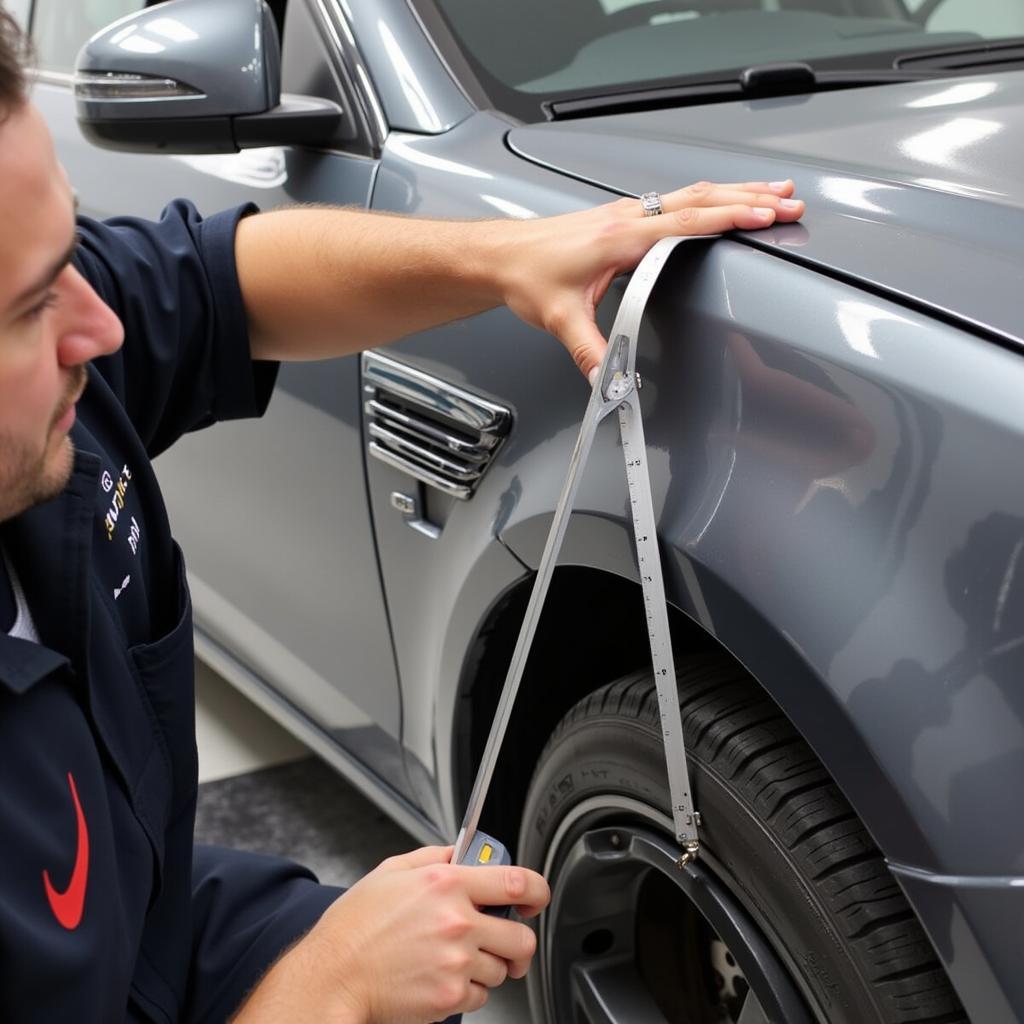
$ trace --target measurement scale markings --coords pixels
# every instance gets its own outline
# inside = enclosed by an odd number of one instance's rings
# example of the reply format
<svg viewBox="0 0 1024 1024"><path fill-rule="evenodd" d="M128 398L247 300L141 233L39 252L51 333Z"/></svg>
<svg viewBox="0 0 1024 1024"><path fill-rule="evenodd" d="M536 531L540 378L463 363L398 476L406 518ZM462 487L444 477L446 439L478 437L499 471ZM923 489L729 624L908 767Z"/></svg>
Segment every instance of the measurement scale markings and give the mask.
<svg viewBox="0 0 1024 1024"><path fill-rule="evenodd" d="M612 339L590 397L546 543L512 659L455 846L452 863L459 863L473 842L487 792L567 524L578 485L599 423L610 413L617 410L652 661L658 698L675 835L683 851L678 861L680 868L698 854L700 816L692 804L670 637L668 617L638 391L640 382L635 372L636 345L641 319L648 297L671 251L682 241L707 240L709 236L663 238L645 255L625 291L610 335Z"/></svg>

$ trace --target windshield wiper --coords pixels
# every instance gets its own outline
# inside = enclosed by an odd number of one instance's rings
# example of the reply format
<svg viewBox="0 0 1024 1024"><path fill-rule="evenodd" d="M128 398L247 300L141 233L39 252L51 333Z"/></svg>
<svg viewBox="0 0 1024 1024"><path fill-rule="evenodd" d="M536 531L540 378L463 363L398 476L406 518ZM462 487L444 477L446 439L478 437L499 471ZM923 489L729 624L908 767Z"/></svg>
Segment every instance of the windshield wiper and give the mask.
<svg viewBox="0 0 1024 1024"><path fill-rule="evenodd" d="M943 70L931 67L927 70L891 69L816 70L804 62L754 65L724 79L706 79L657 88L625 91L545 101L541 105L549 121L681 106L777 96L790 96L837 89L896 83L941 77Z"/></svg>
<svg viewBox="0 0 1024 1024"><path fill-rule="evenodd" d="M979 68L991 69L1002 66L1010 66L1024 62L1024 36L1010 39L1003 39L998 42L982 42L960 46L914 51L897 58L893 66L902 71L913 69L934 69L956 71Z"/></svg>

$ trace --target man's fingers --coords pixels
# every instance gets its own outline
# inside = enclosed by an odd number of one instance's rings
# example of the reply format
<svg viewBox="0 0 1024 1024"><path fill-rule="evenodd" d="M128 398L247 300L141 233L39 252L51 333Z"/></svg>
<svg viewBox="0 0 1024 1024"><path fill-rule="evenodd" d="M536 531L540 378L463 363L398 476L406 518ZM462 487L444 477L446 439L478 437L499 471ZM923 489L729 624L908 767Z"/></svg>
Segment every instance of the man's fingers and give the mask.
<svg viewBox="0 0 1024 1024"><path fill-rule="evenodd" d="M437 864L444 864L449 862L453 851L453 847L428 846L412 850L406 853L389 857L378 866L377 870L389 871L396 870L407 870Z"/></svg>
<svg viewBox="0 0 1024 1024"><path fill-rule="evenodd" d="M453 869L462 873L461 882L468 897L476 906L522 906L528 908L544 908L550 900L550 890L544 878L535 871L517 866L500 866L472 867L464 866Z"/></svg>
<svg viewBox="0 0 1024 1024"><path fill-rule="evenodd" d="M729 185L720 185L708 183L699 184L662 196L664 214L673 214L687 209L742 205L751 207L773 209L780 220L796 220L805 211L803 202L778 193Z"/></svg>
<svg viewBox="0 0 1024 1024"><path fill-rule="evenodd" d="M790 197L795 189L791 178L785 181L773 182L721 183L705 181L697 182L662 195L662 205L667 210L696 205L722 205L734 202L754 204L749 197L753 195L760 196L763 202L767 202Z"/></svg>
<svg viewBox="0 0 1024 1024"><path fill-rule="evenodd" d="M670 212L690 206L709 207L715 206L742 205L771 208L779 211L792 210L796 208L793 204L798 201L767 192L753 191L746 191L740 188L717 186L711 191L695 200L676 204L672 203L663 204L666 212Z"/></svg>
<svg viewBox="0 0 1024 1024"><path fill-rule="evenodd" d="M661 196L664 215L676 214L687 209L737 206L745 206L772 210L779 221L791 221L799 219L806 210L803 201L792 199L793 183L789 180L777 183L757 182L734 184L720 184L708 182L699 182ZM629 201L634 217L641 218L648 223L653 223L658 217L644 217L642 208L638 201Z"/></svg>
<svg viewBox="0 0 1024 1024"><path fill-rule="evenodd" d="M780 181L770 182L765 181L736 183L717 183L717 187L725 189L740 190L747 192L768 193L778 196L786 197L792 194L795 186L791 178Z"/></svg>
<svg viewBox="0 0 1024 1024"><path fill-rule="evenodd" d="M740 204L716 207L690 207L651 218L641 228L648 244L652 245L661 238L676 235L710 235L723 233L735 229L753 230L767 227L777 222L797 220L803 205L790 213L784 214L769 207L754 207Z"/></svg>
<svg viewBox="0 0 1024 1024"><path fill-rule="evenodd" d="M515 978L521 977L526 973L536 949L537 941L535 932L525 924L487 915L482 915L485 919L479 926L479 948L502 960L507 965L508 975Z"/></svg>
<svg viewBox="0 0 1024 1024"><path fill-rule="evenodd" d="M469 982L469 994L465 1003L461 1008L461 1012L466 1013L473 1013L483 1008L487 1003L489 996L489 989L485 986L475 982Z"/></svg>
<svg viewBox="0 0 1024 1024"><path fill-rule="evenodd" d="M736 189L751 192L769 192L773 194L785 196L791 194L795 186L791 178L773 182L764 181L733 183L715 183L717 187L728 189Z"/></svg>
<svg viewBox="0 0 1024 1024"><path fill-rule="evenodd" d="M472 981L490 988L495 988L504 983L509 975L509 965L508 961L485 950L479 950L475 956L473 964L470 970L470 977Z"/></svg>
<svg viewBox="0 0 1024 1024"><path fill-rule="evenodd" d="M551 325L551 329L569 352L577 366L588 382L592 383L591 376L599 367L602 361L607 347L607 343L593 319L593 313L581 308L557 323Z"/></svg>

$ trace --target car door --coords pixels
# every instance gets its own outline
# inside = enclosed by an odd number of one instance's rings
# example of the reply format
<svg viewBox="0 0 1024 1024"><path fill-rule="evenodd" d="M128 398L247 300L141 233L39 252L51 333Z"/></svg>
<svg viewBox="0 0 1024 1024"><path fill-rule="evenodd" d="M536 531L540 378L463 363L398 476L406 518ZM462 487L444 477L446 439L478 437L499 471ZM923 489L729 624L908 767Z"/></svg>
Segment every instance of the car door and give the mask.
<svg viewBox="0 0 1024 1024"><path fill-rule="evenodd" d="M222 424L183 439L156 463L174 529L188 557L199 646L227 676L272 710L282 697L284 718L295 712L330 736L401 794L408 791L399 751L401 711L397 679L366 494L362 449L358 360L283 365L268 414L258 422ZM84 40L117 17L147 6L140 0L35 0L31 23L39 70L33 98L44 114L84 212L97 217L125 214L155 217L170 198L188 196L206 214L247 201L266 209L285 203L310 202L367 206L377 164L376 145L336 64L339 59L303 0L271 4L283 30L283 89L330 96L346 110L345 142L337 151L323 152L272 147L228 155L158 156L111 153L91 146L78 132L70 86L74 57Z"/></svg>

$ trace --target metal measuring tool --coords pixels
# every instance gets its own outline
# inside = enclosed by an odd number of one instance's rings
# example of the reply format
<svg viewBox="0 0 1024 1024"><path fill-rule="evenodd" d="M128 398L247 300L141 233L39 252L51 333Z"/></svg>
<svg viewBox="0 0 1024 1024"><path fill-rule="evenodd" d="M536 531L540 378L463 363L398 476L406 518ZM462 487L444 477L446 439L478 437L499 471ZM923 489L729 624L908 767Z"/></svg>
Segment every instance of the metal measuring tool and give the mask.
<svg viewBox="0 0 1024 1024"><path fill-rule="evenodd" d="M683 241L707 240L716 236L666 237L655 244L638 265L624 293L610 335L610 343L594 384L536 576L529 602L453 853L452 864L479 864L478 850L487 849L487 863L511 863L511 859L503 845L477 829L479 820L576 494L599 422L617 410L636 543L637 563L641 581L665 749L674 831L681 850L678 864L680 868L698 855L700 816L693 806L681 719L639 396L641 382L634 365L641 318L652 290L672 251Z"/></svg>

